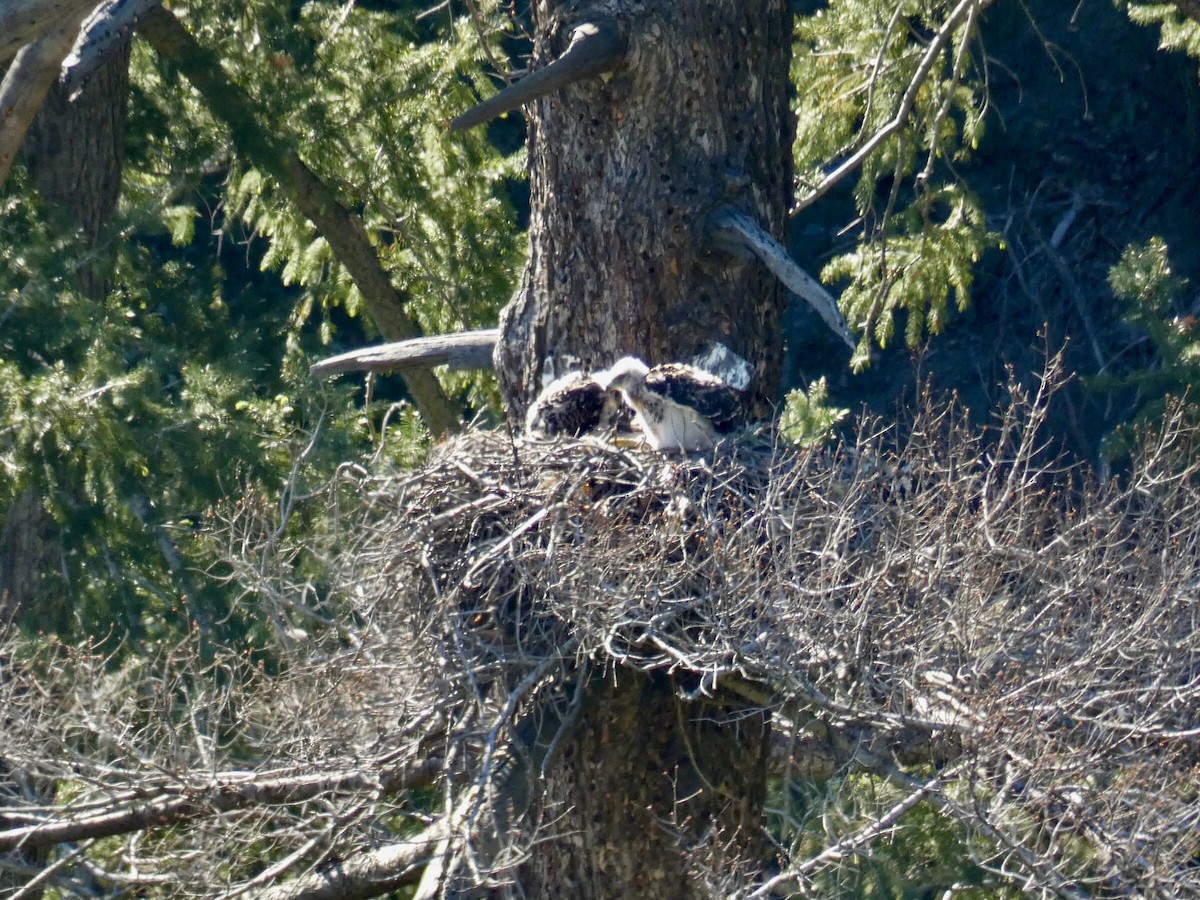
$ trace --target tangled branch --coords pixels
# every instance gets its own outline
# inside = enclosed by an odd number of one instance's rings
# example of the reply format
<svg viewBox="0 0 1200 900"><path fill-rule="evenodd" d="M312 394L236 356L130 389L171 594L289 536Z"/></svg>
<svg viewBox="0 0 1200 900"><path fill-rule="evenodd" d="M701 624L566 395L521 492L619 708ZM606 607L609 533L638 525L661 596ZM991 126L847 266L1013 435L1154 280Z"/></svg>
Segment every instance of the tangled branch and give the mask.
<svg viewBox="0 0 1200 900"><path fill-rule="evenodd" d="M176 892L311 896L419 881L421 897L453 885L486 884L501 892L534 839L521 816L578 709L580 672L626 668L673 673L685 704L728 690L773 713L777 734L771 769L784 799L768 813L781 867L757 885L713 876L713 891L739 898L789 886L818 893L827 879L931 815L974 838L962 845L977 870L998 883L1069 897L1113 890L1188 897L1200 842L1197 710L1200 704L1200 482L1195 432L1178 413L1162 424L1127 475L1104 484L1047 456L1039 434L1055 381L1052 374L1027 393L1014 385L1008 412L988 430L971 425L960 408L928 398L907 426L860 422L856 441L830 450L793 450L762 431L702 457L675 458L597 440L515 443L499 433L473 433L444 444L420 471L374 474L348 467L329 491L331 533L307 552L324 560L321 592L255 512L229 522L231 573L284 620L300 616L312 633L288 639L275 673L231 656L205 660L196 647L116 668L69 649L38 655L11 640L0 686L5 765L51 790L7 803L0 848L52 850L52 869L23 870L52 884L189 884ZM826 786L823 802L805 810L787 799L804 784ZM856 773L884 786L873 799L854 792Z"/></svg>

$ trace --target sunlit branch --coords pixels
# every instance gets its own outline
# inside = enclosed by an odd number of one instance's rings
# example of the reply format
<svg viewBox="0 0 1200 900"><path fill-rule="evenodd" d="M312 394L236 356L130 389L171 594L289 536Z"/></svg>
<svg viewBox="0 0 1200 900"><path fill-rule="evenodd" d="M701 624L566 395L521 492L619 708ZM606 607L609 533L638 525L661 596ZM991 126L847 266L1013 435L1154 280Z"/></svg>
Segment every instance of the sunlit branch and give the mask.
<svg viewBox="0 0 1200 900"><path fill-rule="evenodd" d="M354 371L383 372L446 365L452 370L490 370L492 366L492 353L499 336L498 328L425 337L357 349L319 361L310 367L312 375L325 376Z"/></svg>
<svg viewBox="0 0 1200 900"><path fill-rule="evenodd" d="M211 784L185 785L128 803L120 808L57 821L51 820L0 832L0 852L52 846L66 842L120 835L155 827L165 827L193 820L213 817L235 810L264 805L295 804L323 795L340 792L363 792L385 794L429 783L441 770L441 759L429 759L412 768L385 772L357 771L292 775L270 778L256 777L254 773L226 773L213 779Z"/></svg>
<svg viewBox="0 0 1200 900"><path fill-rule="evenodd" d="M753 217L731 206L724 206L717 210L710 220L710 233L718 245L731 250L742 248L751 252L791 291L806 302L852 351L857 343L834 299L823 286L804 271L791 257L786 248L756 222Z"/></svg>
<svg viewBox="0 0 1200 900"><path fill-rule="evenodd" d="M836 166L820 183L793 206L792 213L797 213L809 207L823 197L835 186L856 169L889 138L898 132L906 125L914 107L918 93L931 73L938 58L966 15L976 13L990 5L993 0L962 0L948 17L930 42L908 86L892 119L872 135L870 139L848 158Z"/></svg>
<svg viewBox="0 0 1200 900"><path fill-rule="evenodd" d="M502 90L495 95L452 120L450 128L457 131L465 130L488 121L532 101L558 91L570 84L615 69L625 57L626 40L619 25L614 20L599 20L582 24L576 27L566 51L556 60Z"/></svg>
<svg viewBox="0 0 1200 900"><path fill-rule="evenodd" d="M126 43L130 40L137 23L147 10L160 4L162 0L108 0L93 11L84 22L79 40L73 51L65 60L62 67L62 83L69 96L73 97L87 80L97 71Z"/></svg>

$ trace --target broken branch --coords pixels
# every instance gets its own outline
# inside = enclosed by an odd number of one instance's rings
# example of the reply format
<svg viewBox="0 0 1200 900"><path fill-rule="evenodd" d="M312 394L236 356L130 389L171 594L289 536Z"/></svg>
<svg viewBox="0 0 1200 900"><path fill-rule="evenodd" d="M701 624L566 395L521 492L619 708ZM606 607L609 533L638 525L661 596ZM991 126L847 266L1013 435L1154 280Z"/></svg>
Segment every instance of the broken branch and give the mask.
<svg viewBox="0 0 1200 900"><path fill-rule="evenodd" d="M787 288L810 305L830 328L853 350L856 346L855 339L831 294L823 286L804 271L790 256L785 246L762 228L752 216L731 206L723 206L714 213L709 222L710 235L717 246L736 255L745 255L746 250L758 258Z"/></svg>
<svg viewBox="0 0 1200 900"><path fill-rule="evenodd" d="M450 130L461 131L479 125L530 102L553 93L577 81L615 69L625 57L628 42L615 20L599 20L578 25L573 31L571 40L566 50L560 57L452 120Z"/></svg>
<svg viewBox="0 0 1200 900"><path fill-rule="evenodd" d="M492 353L499 336L499 329L482 330L418 338L358 349L319 361L310 367L310 372L317 376L326 376L353 371L381 372L446 365L452 370L489 370L493 367Z"/></svg>

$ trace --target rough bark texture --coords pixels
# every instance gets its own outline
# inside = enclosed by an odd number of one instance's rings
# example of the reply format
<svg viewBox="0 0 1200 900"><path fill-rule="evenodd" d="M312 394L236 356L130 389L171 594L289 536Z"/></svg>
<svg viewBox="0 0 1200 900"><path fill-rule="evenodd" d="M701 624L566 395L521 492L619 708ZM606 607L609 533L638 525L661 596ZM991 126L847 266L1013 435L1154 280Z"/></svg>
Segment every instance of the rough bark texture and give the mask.
<svg viewBox="0 0 1200 900"><path fill-rule="evenodd" d="M114 213L119 193L128 79L129 52L126 47L97 72L72 102L60 84L50 86L21 146L25 161L46 204L80 235L86 258L78 273L81 288L92 297L101 298L108 290L107 275L110 254L101 247L103 231ZM0 533L0 621L14 618L29 608L36 608L43 578L57 557L55 530L36 491L27 488L4 514Z"/></svg>
<svg viewBox="0 0 1200 900"><path fill-rule="evenodd" d="M770 722L763 711L718 698L688 700L680 694L692 686L661 673L652 674L623 670L592 681L580 718L551 760L533 820L539 829L531 857L518 875L525 896L536 898L688 898L708 895L701 886L706 879L730 876L733 865L761 862L766 850L761 827Z"/></svg>
<svg viewBox="0 0 1200 900"><path fill-rule="evenodd" d="M96 6L96 0L6 0L0 4L0 67L9 62L22 46L38 39L67 19L73 17L78 21L90 8Z"/></svg>
<svg viewBox="0 0 1200 900"><path fill-rule="evenodd" d="M71 100L62 84L52 84L21 145L25 162L46 204L79 234L86 258L77 272L81 289L92 298L102 298L110 289L111 248L104 245L103 235L114 213L119 196L129 78L129 49L127 45L111 57ZM0 623L28 609L37 611L42 580L57 556L53 526L35 489L26 489L7 512L0 535ZM0 808L13 800L26 804L46 803L55 793L54 781L34 778L0 758ZM14 850L9 859L30 870L40 869L48 860L46 849L28 848ZM0 880L0 890L22 884L29 878L18 869L13 885ZM21 894L33 900L43 894L37 888ZM11 824L0 815L0 830Z"/></svg>
<svg viewBox="0 0 1200 900"><path fill-rule="evenodd" d="M755 216L771 233L782 237L792 184L791 147L794 127L787 100L792 18L785 0L685 0L669 4L616 0L589 5L542 0L536 4L537 27L534 66L545 65L563 51L574 25L601 17L615 18L627 34L628 56L611 76L583 80L528 107L531 190L530 253L521 285L502 318L496 362L505 398L518 421L539 385L547 357L557 373L576 362L585 368L604 366L623 354L639 354L652 363L690 358L707 340L719 340L758 366L753 396L759 405L775 396L779 375L780 314L785 295L762 266L713 249L706 232L706 217L726 201Z"/></svg>
<svg viewBox="0 0 1200 900"><path fill-rule="evenodd" d="M628 55L610 75L581 80L527 107L531 187L530 253L520 287L502 316L495 363L510 414L519 422L547 371L602 367L629 353L654 363L689 359L708 341L719 340L756 365L751 397L760 412L776 396L781 358L780 317L785 295L762 265L718 250L709 238L707 218L723 204L733 204L782 237L791 196L793 122L787 101L792 19L786 0L681 0L671 4L626 0L586 3L538 0L534 67L544 66L564 50L576 25L601 19L615 20L626 32ZM701 895L703 859L762 863L761 825L769 725L762 715L715 701L684 701L670 678L622 670L615 677L590 683L583 716L552 758L528 823L538 836L518 877L524 897L683 898Z"/></svg>
<svg viewBox="0 0 1200 900"><path fill-rule="evenodd" d="M20 493L4 515L0 529L0 627L15 619L22 612L36 603L44 576L54 565L56 558L56 537L53 523L43 506L40 494L31 487Z"/></svg>
<svg viewBox="0 0 1200 900"><path fill-rule="evenodd" d="M0 186L4 183L31 126L33 119L59 75L62 63L69 53L78 33L82 12L56 23L50 31L22 48L7 68L0 86Z"/></svg>
<svg viewBox="0 0 1200 900"><path fill-rule="evenodd" d="M22 148L27 166L43 198L78 230L92 254L79 273L82 290L93 298L101 298L110 290L106 273L111 255L100 246L102 233L116 209L122 169L124 128L129 84L129 45L122 47L107 61L71 100L62 84L52 86L31 126Z"/></svg>

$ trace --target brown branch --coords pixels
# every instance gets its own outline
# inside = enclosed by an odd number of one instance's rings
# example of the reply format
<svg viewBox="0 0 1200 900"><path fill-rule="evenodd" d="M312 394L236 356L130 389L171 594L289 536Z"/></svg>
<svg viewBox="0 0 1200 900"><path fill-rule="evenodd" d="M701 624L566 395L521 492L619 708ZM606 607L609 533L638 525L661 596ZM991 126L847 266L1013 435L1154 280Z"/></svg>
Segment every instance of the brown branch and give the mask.
<svg viewBox="0 0 1200 900"><path fill-rule="evenodd" d="M499 336L498 328L419 338L371 347L361 348L322 360L310 366L310 372L317 376L326 376L353 371L381 372L446 365L453 370L487 370L492 368L492 353Z"/></svg>
<svg viewBox="0 0 1200 900"><path fill-rule="evenodd" d="M625 57L627 41L619 25L614 20L599 20L582 24L574 28L569 46L560 57L452 120L450 128L457 131L465 130L488 121L525 104L558 91L570 84L615 69Z"/></svg>
<svg viewBox="0 0 1200 900"><path fill-rule="evenodd" d="M920 89L928 78L938 57L952 37L963 17L986 8L993 0L962 0L949 15L927 48L893 118L873 135L867 142L833 170L808 194L794 205L792 214L798 213L812 205L827 194L836 184L857 168L890 137L904 127L911 113Z"/></svg>
<svg viewBox="0 0 1200 900"><path fill-rule="evenodd" d="M405 311L402 298L379 261L362 220L339 203L335 194L309 169L296 152L293 139L281 126L265 127L264 119L247 95L227 77L217 57L200 46L172 13L160 7L147 11L138 28L159 54L174 64L206 100L213 114L228 126L239 150L255 165L269 172L287 191L302 213L311 220L355 282L380 333L390 341L418 337L418 328ZM436 435L459 430L460 422L434 375L427 370L411 370L402 377L427 426Z"/></svg>
<svg viewBox="0 0 1200 900"><path fill-rule="evenodd" d="M1197 23L1200 23L1200 0L1170 0L1180 14Z"/></svg>
<svg viewBox="0 0 1200 900"><path fill-rule="evenodd" d="M88 10L96 5L96 0L5 0L0 6L0 67L9 61L23 46L40 38L61 23L72 17L78 22Z"/></svg>
<svg viewBox="0 0 1200 900"><path fill-rule="evenodd" d="M33 119L58 75L63 61L70 52L87 8L74 9L51 30L22 49L10 65L0 86L0 186L4 183Z"/></svg>
<svg viewBox="0 0 1200 900"><path fill-rule="evenodd" d="M732 252L743 248L761 260L766 267L790 290L813 308L830 329L853 351L857 343L834 299L823 286L797 265L783 245L758 224L753 217L731 206L723 206L715 212L709 222L709 231L715 243Z"/></svg>
<svg viewBox="0 0 1200 900"><path fill-rule="evenodd" d="M362 771L337 772L256 780L251 776L227 773L202 786L191 789L184 787L164 791L118 809L57 822L46 822L0 831L0 852L48 847L67 842L126 834L154 827L165 827L255 806L294 804L332 793L365 792L392 794L404 789L427 785L442 771L442 759L431 758L420 762L416 767L381 773Z"/></svg>

